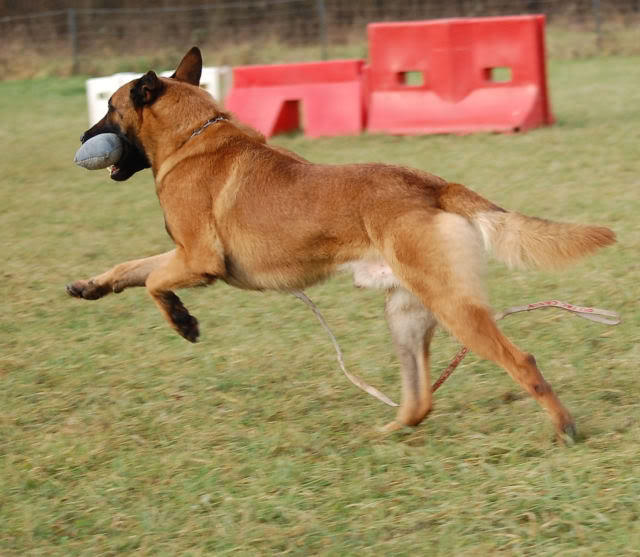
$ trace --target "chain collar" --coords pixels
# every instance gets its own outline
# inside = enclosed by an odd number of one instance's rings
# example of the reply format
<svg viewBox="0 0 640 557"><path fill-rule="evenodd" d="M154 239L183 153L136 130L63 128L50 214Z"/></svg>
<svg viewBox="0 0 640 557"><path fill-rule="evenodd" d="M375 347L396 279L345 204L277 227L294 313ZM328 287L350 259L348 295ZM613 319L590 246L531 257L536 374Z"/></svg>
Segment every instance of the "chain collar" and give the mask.
<svg viewBox="0 0 640 557"><path fill-rule="evenodd" d="M210 119L192 133L191 138L200 134L209 126L220 121L228 119L223 115L219 115L215 117Z"/></svg>

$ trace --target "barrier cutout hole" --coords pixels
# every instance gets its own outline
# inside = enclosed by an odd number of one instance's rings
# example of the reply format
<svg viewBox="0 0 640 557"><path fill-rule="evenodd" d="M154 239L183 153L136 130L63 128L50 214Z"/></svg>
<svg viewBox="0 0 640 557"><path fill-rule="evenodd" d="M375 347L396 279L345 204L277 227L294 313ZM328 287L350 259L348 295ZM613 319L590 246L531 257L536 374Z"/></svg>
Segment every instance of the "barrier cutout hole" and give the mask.
<svg viewBox="0 0 640 557"><path fill-rule="evenodd" d="M302 111L301 105L302 103L298 100L287 100L282 103L276 122L274 126L273 133L287 133L297 131L301 129L301 125L300 119Z"/></svg>
<svg viewBox="0 0 640 557"><path fill-rule="evenodd" d="M418 70L409 70L411 71L400 72L397 74L398 82L402 85L409 87L417 87L424 86L425 82L424 73Z"/></svg>
<svg viewBox="0 0 640 557"><path fill-rule="evenodd" d="M499 83L509 82L512 81L512 73L511 68L507 67L495 67L485 69L485 78L489 81Z"/></svg>

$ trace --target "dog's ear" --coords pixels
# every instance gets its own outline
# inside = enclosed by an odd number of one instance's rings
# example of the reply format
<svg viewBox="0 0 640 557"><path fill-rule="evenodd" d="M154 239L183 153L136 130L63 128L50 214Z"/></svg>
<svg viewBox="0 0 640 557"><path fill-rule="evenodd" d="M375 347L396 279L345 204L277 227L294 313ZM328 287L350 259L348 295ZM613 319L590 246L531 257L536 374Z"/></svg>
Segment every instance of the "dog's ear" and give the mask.
<svg viewBox="0 0 640 557"><path fill-rule="evenodd" d="M164 90L164 84L153 71L149 71L135 82L130 92L131 98L135 107L141 107L153 103Z"/></svg>
<svg viewBox="0 0 640 557"><path fill-rule="evenodd" d="M185 55L171 78L198 86L200 82L202 67L202 58L200 50L196 47L192 47Z"/></svg>

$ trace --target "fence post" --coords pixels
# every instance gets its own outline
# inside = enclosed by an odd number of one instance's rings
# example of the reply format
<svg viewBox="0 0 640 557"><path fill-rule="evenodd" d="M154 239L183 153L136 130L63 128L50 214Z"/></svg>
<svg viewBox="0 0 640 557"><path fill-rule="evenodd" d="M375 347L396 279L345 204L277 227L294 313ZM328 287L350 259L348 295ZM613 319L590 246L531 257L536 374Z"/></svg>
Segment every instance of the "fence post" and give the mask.
<svg viewBox="0 0 640 557"><path fill-rule="evenodd" d="M600 0L592 0L592 9L595 21L596 41L597 50L600 52L602 51L602 41L601 18L601 5Z"/></svg>
<svg viewBox="0 0 640 557"><path fill-rule="evenodd" d="M71 69L72 73L75 73L77 66L77 33L76 10L73 8L69 8L67 11L67 23L68 27L70 44L71 56Z"/></svg>
<svg viewBox="0 0 640 557"><path fill-rule="evenodd" d="M316 7L319 23L319 31L321 46L321 56L324 61L328 58L328 39L327 20L326 7L325 0L316 0Z"/></svg>

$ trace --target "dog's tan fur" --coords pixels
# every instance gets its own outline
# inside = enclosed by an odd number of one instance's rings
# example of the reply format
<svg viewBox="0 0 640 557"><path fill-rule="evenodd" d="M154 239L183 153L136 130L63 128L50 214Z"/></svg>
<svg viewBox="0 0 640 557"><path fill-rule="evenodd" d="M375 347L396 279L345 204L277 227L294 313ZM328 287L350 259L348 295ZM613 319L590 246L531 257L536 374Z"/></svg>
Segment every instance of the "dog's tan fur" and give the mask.
<svg viewBox="0 0 640 557"><path fill-rule="evenodd" d="M98 276L68 285L69 294L91 300L134 286L144 286L171 326L191 342L198 337L197 323L172 291L220 280L244 289L300 290L343 270L352 270L357 284L384 288L387 292L386 315L402 367L402 398L397 417L387 428L419 424L433 408L429 375L429 345L437 321L475 353L500 365L549 412L559 435L574 435L573 420L542 376L533 357L517 348L497 327L485 297L483 278L485 250L510 265L552 268L567 264L616 240L608 228L558 223L506 211L465 187L419 170L382 164L320 165L311 163L290 152L267 144L262 136L222 111L210 96L198 87L202 61L198 49L190 50L172 78L159 78L151 72L119 89L112 97L110 113L87 133L91 135L113 128L144 154L154 173L157 193L175 249L159 256L123 263ZM225 118L201 129L204 123L217 116Z"/></svg>

